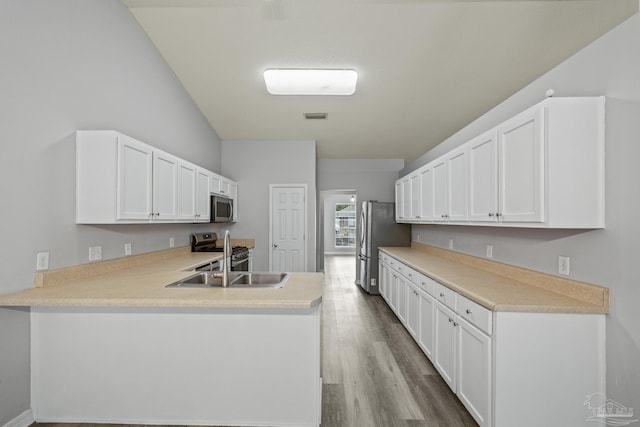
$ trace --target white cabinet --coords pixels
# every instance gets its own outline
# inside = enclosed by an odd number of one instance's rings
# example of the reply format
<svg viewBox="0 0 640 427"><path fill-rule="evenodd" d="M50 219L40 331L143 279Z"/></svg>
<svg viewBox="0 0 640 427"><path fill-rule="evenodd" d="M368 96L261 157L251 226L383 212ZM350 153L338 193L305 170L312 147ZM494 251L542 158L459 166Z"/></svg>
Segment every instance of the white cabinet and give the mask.
<svg viewBox="0 0 640 427"><path fill-rule="evenodd" d="M457 339L456 316L454 312L440 303L436 301L435 310L435 340L434 365L448 386L456 393L456 365Z"/></svg>
<svg viewBox="0 0 640 427"><path fill-rule="evenodd" d="M117 209L116 220L151 220L156 214L153 204L153 169L154 153L152 148L146 144L124 135L102 135L106 137L112 136L114 144L96 150L93 154L99 155L99 152L117 150L117 162L108 166L111 172L108 176L113 176L113 171L117 170ZM78 152L88 163L82 171L86 173L81 178L83 188L101 179L101 176L90 176L90 169L99 159L89 154L91 148L84 145ZM91 209L90 205L82 208ZM77 196L85 196L84 192Z"/></svg>
<svg viewBox="0 0 640 427"><path fill-rule="evenodd" d="M396 222L401 222L404 220L403 207L403 200L402 183L399 179L395 184L395 216Z"/></svg>
<svg viewBox="0 0 640 427"><path fill-rule="evenodd" d="M408 293L407 279L401 274L396 274L397 290L397 309L396 313L398 317L402 323L406 323L407 309L407 291Z"/></svg>
<svg viewBox="0 0 640 427"><path fill-rule="evenodd" d="M448 194L447 181L447 174L446 169L447 165L446 158L443 157L434 161L432 168L433 174L433 190L432 195L433 217L433 221L440 222L447 222L448 206L448 202L447 198Z"/></svg>
<svg viewBox="0 0 640 427"><path fill-rule="evenodd" d="M230 181L229 190L229 195L233 202L232 222L237 222L238 220L238 184L235 182Z"/></svg>
<svg viewBox="0 0 640 427"><path fill-rule="evenodd" d="M196 203L195 222L210 222L210 210L211 206L210 201L210 180L212 173L207 170L200 168L197 169L196 184Z"/></svg>
<svg viewBox="0 0 640 427"><path fill-rule="evenodd" d="M197 167L190 163L180 160L178 170L178 219L186 221L194 221L196 217L196 189Z"/></svg>
<svg viewBox="0 0 640 427"><path fill-rule="evenodd" d="M453 222L468 221L468 193L467 189L468 185L468 164L467 166L468 155L467 146L463 146L454 150L447 155L447 182L446 186L447 190L447 220Z"/></svg>
<svg viewBox="0 0 640 427"><path fill-rule="evenodd" d="M231 180L217 174L212 174L211 179L211 193L228 197L232 197L232 187L235 183Z"/></svg>
<svg viewBox="0 0 640 427"><path fill-rule="evenodd" d="M174 220L177 218L178 196L178 158L162 151L158 150L154 150L153 163L153 207L152 211L154 220Z"/></svg>
<svg viewBox="0 0 640 427"><path fill-rule="evenodd" d="M412 282L408 281L407 284L407 303L406 326L407 329L414 338L417 339L420 325L419 320L420 295L417 287Z"/></svg>
<svg viewBox="0 0 640 427"><path fill-rule="evenodd" d="M137 223L186 221L195 222L208 222L209 218L210 182L208 182L212 173L184 160L116 131L76 131L76 223L83 224Z"/></svg>
<svg viewBox="0 0 640 427"><path fill-rule="evenodd" d="M419 215L421 221L432 221L434 218L433 193L434 189L433 184L433 171L431 166L428 165L419 169L420 182L420 211Z"/></svg>
<svg viewBox="0 0 640 427"><path fill-rule="evenodd" d="M498 190L498 210L496 214L501 222L541 222L545 221L544 192L545 188L544 175L544 162L545 128L544 124L545 112L545 107L541 106L528 110L518 115L498 126L498 177L499 181Z"/></svg>
<svg viewBox="0 0 640 427"><path fill-rule="evenodd" d="M433 190L425 190L424 182L421 183L422 207L434 209L431 217L420 212L420 218L412 220L421 223L445 223L542 228L604 228L604 97L582 97L578 98L548 98L424 166L411 175L429 170Z"/></svg>
<svg viewBox="0 0 640 427"><path fill-rule="evenodd" d="M491 374L491 338L487 335L462 318L457 317L457 335L458 339L457 346L457 395L464 405L481 427L490 426L491 422L490 418Z"/></svg>
<svg viewBox="0 0 640 427"><path fill-rule="evenodd" d="M496 130L492 130L477 137L468 143L469 167L469 219L473 222L496 222L498 209L498 200L497 196L498 188L498 173L497 134Z"/></svg>
<svg viewBox="0 0 640 427"><path fill-rule="evenodd" d="M434 338L435 331L434 327L435 311L435 301L432 296L422 290L419 294L418 308L419 310L419 323L417 340L418 344L425 354L430 360L433 360Z"/></svg>

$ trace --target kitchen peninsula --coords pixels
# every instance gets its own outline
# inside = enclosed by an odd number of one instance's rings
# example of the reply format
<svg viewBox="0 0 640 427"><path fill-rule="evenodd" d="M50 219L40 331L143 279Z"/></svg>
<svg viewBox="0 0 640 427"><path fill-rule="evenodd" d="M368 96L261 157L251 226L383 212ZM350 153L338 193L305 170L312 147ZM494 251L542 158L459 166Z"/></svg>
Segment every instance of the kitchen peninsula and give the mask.
<svg viewBox="0 0 640 427"><path fill-rule="evenodd" d="M320 307L322 296L323 275L318 273L292 273L284 288L239 289L231 288L165 288L169 284L189 276L194 268L220 258L221 253L191 253L188 247L175 249L62 269L36 274L35 288L0 296L1 306L30 306L32 311L32 402L34 419L43 422L250 425L318 425L320 421L321 389L320 368Z"/></svg>

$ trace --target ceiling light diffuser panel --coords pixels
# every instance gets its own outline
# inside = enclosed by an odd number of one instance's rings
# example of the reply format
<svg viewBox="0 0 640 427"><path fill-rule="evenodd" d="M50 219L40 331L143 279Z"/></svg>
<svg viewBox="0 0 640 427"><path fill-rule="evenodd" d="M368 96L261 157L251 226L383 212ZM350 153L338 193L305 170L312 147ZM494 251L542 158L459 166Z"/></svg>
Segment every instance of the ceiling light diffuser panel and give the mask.
<svg viewBox="0 0 640 427"><path fill-rule="evenodd" d="M351 95L355 92L357 80L357 71L350 69L268 69L264 71L264 77L267 89L270 94L278 95Z"/></svg>

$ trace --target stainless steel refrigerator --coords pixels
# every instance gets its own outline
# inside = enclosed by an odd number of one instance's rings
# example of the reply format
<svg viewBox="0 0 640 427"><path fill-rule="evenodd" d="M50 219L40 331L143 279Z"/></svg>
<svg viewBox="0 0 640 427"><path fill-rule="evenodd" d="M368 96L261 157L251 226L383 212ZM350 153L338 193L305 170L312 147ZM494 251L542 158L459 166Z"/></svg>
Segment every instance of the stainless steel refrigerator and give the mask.
<svg viewBox="0 0 640 427"><path fill-rule="evenodd" d="M363 201L358 230L359 245L360 249L357 259L357 267L360 273L359 285L366 291L372 294L379 294L378 283L378 246L410 246L411 240L411 230L409 224L396 224L395 219L395 203L389 202Z"/></svg>

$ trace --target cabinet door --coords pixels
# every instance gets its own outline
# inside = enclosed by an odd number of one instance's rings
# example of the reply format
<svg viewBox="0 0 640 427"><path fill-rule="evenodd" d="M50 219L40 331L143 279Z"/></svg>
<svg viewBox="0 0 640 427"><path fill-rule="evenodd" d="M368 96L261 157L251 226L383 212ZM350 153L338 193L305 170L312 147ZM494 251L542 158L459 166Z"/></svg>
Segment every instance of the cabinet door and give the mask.
<svg viewBox="0 0 640 427"><path fill-rule="evenodd" d="M407 281L407 305L406 324L407 328L410 333L415 339L418 335L419 329L419 295L418 290L411 282Z"/></svg>
<svg viewBox="0 0 640 427"><path fill-rule="evenodd" d="M420 200L421 192L421 187L420 174L416 173L410 176L411 203L411 219L415 221L419 220L421 218L420 214L421 209L420 206L421 198Z"/></svg>
<svg viewBox="0 0 640 427"><path fill-rule="evenodd" d="M434 216L433 203L434 196L433 195L433 169L429 166L421 170L420 175L420 211L419 215L422 220L429 221L433 220Z"/></svg>
<svg viewBox="0 0 640 427"><path fill-rule="evenodd" d="M154 220L175 220L177 216L177 190L178 158L167 153L156 150L153 157L153 204Z"/></svg>
<svg viewBox="0 0 640 427"><path fill-rule="evenodd" d="M457 336L456 317L455 313L437 301L435 304L435 350L434 365L449 387L456 393L456 366Z"/></svg>
<svg viewBox="0 0 640 427"><path fill-rule="evenodd" d="M231 181L229 190L230 194L229 195L233 202L232 222L237 222L238 214L238 184L234 182L232 182Z"/></svg>
<svg viewBox="0 0 640 427"><path fill-rule="evenodd" d="M216 174L212 174L210 184L210 191L213 193L218 195L221 194L222 177Z"/></svg>
<svg viewBox="0 0 640 427"><path fill-rule="evenodd" d="M433 171L433 210L434 214L433 219L435 221L447 221L448 211L447 212L448 207L447 196L448 192L447 187L446 159L442 158L434 162L432 169Z"/></svg>
<svg viewBox="0 0 640 427"><path fill-rule="evenodd" d="M467 189L468 181L467 146L465 145L454 150L447 155L447 165L446 169L447 173L447 213L449 221L468 221L468 215L467 202L468 204Z"/></svg>
<svg viewBox="0 0 640 427"><path fill-rule="evenodd" d="M398 292L399 278L399 274L393 270L390 270L390 283L389 281L390 286L389 293L390 297L389 300L391 309L397 314L398 300Z"/></svg>
<svg viewBox="0 0 640 427"><path fill-rule="evenodd" d="M132 138L121 135L118 138L118 171L117 198L118 202L117 209L117 220L148 220L152 218L153 210L153 185L152 180L153 148Z"/></svg>
<svg viewBox="0 0 640 427"><path fill-rule="evenodd" d="M225 196L230 197L231 195L231 183L230 181L223 178L221 181L220 188L220 193Z"/></svg>
<svg viewBox="0 0 640 427"><path fill-rule="evenodd" d="M395 183L395 214L396 222L401 222L403 219L403 201L402 184L400 180Z"/></svg>
<svg viewBox="0 0 640 427"><path fill-rule="evenodd" d="M469 159L469 220L477 222L495 222L497 218L496 214L498 210L497 201L498 180L496 131L492 130L472 140L468 145Z"/></svg>
<svg viewBox="0 0 640 427"><path fill-rule="evenodd" d="M407 307L407 281L405 277L399 274L397 281L398 285L397 287L398 291L397 310L397 315L403 324L406 323Z"/></svg>
<svg viewBox="0 0 640 427"><path fill-rule="evenodd" d="M178 167L178 219L191 221L195 220L196 175L196 166L187 162L180 161Z"/></svg>
<svg viewBox="0 0 640 427"><path fill-rule="evenodd" d="M434 310L435 300L429 295L423 292L419 292L418 310L419 312L419 325L417 339L419 345L430 360L433 360L434 338Z"/></svg>
<svg viewBox="0 0 640 427"><path fill-rule="evenodd" d="M197 170L196 185L196 199L195 203L196 209L195 216L197 222L210 222L210 203L211 199L210 192L210 187L211 173L206 170L198 168Z"/></svg>
<svg viewBox="0 0 640 427"><path fill-rule="evenodd" d="M458 346L457 395L464 405L481 427L491 426L491 411L490 398L492 394L491 385L491 338L463 319L458 317Z"/></svg>
<svg viewBox="0 0 640 427"><path fill-rule="evenodd" d="M402 219L406 221L413 219L412 212L412 202L411 197L412 193L411 188L411 181L410 177L405 177L402 181L402 191L403 197L402 201L403 205L402 214Z"/></svg>
<svg viewBox="0 0 640 427"><path fill-rule="evenodd" d="M522 113L507 121L498 128L499 182L499 208L498 213L500 221L507 222L544 222L544 214L544 108L539 106Z"/></svg>

